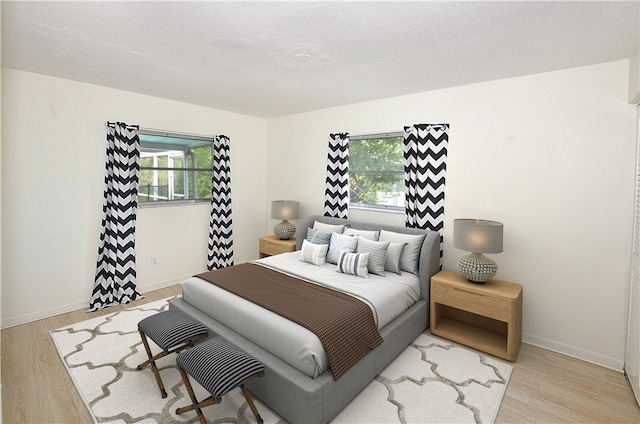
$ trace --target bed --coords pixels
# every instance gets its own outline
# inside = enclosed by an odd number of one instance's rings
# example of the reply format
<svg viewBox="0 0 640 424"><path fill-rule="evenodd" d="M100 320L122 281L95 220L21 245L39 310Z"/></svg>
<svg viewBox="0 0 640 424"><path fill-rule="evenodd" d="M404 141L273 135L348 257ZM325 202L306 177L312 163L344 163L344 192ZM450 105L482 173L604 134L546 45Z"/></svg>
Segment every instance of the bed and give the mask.
<svg viewBox="0 0 640 424"><path fill-rule="evenodd" d="M319 340L305 328L231 293L204 280L204 276L191 278L182 283L182 297L171 300L170 307L181 310L206 325L214 335L220 335L261 361L265 367L265 376L247 383L248 390L290 423L327 423L368 384L429 325L429 297L430 277L439 270L439 232L368 223L314 215L305 218L299 223L296 237L297 251L254 261L251 266L264 267L275 272L317 283L316 279L326 279L328 284L343 279L357 293L351 293L370 307L382 342L352 365L337 378ZM403 269L398 272L384 271L381 275L369 274L367 279L338 272L338 265L326 264L318 266L299 259L308 250L310 241L316 241L314 237L327 232L327 228L338 225L348 229L351 235L367 237L377 230L381 241L403 242L402 236L417 238L421 241L415 251L415 268L408 272L412 265L404 253L410 253L406 245L402 253ZM368 287L378 281L386 283L378 292L367 288L364 293L358 293L359 287ZM396 294L396 286L406 286Z"/></svg>

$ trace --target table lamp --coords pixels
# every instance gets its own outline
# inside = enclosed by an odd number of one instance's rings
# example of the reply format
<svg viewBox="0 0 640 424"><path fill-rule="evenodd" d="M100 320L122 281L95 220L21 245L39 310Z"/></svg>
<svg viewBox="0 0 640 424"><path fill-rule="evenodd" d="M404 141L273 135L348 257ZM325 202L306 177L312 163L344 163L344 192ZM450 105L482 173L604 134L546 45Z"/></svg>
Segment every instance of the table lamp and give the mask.
<svg viewBox="0 0 640 424"><path fill-rule="evenodd" d="M287 240L293 236L297 228L287 220L292 219L297 219L299 211L299 201L281 200L276 201L272 201L271 206L271 218L283 220L274 227L274 234L282 240Z"/></svg>
<svg viewBox="0 0 640 424"><path fill-rule="evenodd" d="M471 254L461 257L458 262L458 269L460 273L472 283L482 284L494 277L497 271L497 265L493 260L484 256L483 253L500 253L503 249L503 224L499 222L477 219L454 219L454 247L465 251L472 252Z"/></svg>

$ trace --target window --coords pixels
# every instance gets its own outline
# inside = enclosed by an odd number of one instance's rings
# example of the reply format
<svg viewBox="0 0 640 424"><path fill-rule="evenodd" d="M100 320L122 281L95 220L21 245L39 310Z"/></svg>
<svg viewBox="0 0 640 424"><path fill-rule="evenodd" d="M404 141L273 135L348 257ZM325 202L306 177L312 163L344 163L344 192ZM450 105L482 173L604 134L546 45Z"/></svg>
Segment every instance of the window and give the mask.
<svg viewBox="0 0 640 424"><path fill-rule="evenodd" d="M405 194L404 173L403 136L402 132L359 136L351 136L349 147L349 169L350 207L404 211Z"/></svg>
<svg viewBox="0 0 640 424"><path fill-rule="evenodd" d="M212 184L212 138L168 133L158 133L153 131L141 129L139 137L141 150L138 201L141 206L154 204L181 203L191 203L201 201L210 201Z"/></svg>

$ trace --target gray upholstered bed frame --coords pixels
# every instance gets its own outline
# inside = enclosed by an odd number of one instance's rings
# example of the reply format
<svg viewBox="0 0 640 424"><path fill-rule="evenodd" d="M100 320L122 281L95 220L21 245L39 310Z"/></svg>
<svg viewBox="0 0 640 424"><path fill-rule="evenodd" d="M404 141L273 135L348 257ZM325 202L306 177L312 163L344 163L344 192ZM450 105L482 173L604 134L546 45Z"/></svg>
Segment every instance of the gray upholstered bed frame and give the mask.
<svg viewBox="0 0 640 424"><path fill-rule="evenodd" d="M439 233L430 231L367 223L320 216L309 216L300 222L296 236L298 249L306 236L307 228L313 226L314 221L332 224L346 224L356 229L375 230L379 229L410 234L427 234L420 255L419 274L422 293L421 300L385 327L380 332L384 340L382 344L361 360L338 380L334 380L330 369L314 379L307 376L185 302L179 297L170 302L170 307L182 310L207 326L214 335L220 335L261 361L265 367L265 376L248 382L246 386L254 395L291 423L326 423L332 419L429 325L429 307L430 277L439 270Z"/></svg>

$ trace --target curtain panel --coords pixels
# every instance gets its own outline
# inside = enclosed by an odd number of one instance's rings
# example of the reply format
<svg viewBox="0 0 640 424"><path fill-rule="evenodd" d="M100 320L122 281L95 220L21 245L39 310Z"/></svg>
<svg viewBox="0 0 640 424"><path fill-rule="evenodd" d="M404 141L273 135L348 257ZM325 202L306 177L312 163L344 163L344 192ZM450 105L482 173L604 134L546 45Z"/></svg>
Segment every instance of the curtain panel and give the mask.
<svg viewBox="0 0 640 424"><path fill-rule="evenodd" d="M230 266L234 264L232 220L230 153L230 138L224 135L214 136L213 145L213 163L212 192L210 210L207 268L209 271Z"/></svg>
<svg viewBox="0 0 640 424"><path fill-rule="evenodd" d="M140 159L139 127L120 123L107 123L105 172L102 227L99 242L97 264L93 290L90 302L90 311L94 311L107 307L130 302L144 297L136 290L135 236Z"/></svg>
<svg viewBox="0 0 640 424"><path fill-rule="evenodd" d="M348 219L349 191L349 176L348 172L349 158L349 133L329 134L327 168L325 190L324 216Z"/></svg>
<svg viewBox="0 0 640 424"><path fill-rule="evenodd" d="M418 124L404 127L404 162L406 200L405 198L406 227L428 229L440 232L440 264L442 261L443 245L445 183L449 124Z"/></svg>

